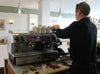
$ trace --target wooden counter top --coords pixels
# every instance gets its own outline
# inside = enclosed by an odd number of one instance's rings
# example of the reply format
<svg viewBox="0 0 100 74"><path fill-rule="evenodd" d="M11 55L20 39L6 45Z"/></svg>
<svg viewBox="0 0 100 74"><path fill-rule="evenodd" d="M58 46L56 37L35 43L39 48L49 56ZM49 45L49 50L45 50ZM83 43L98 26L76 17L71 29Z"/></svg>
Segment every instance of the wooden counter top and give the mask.
<svg viewBox="0 0 100 74"><path fill-rule="evenodd" d="M24 70L25 71L29 71L28 72L27 74L35 74L35 72L39 72L39 74L51 74L61 72L66 70L70 70L68 69L71 67L67 66L62 65L61 68L57 69L52 69L51 67L47 67L45 71L44 72L41 68L36 71L31 71L29 68L30 65L20 66L13 65L10 61L9 59L8 61L9 66L10 65L12 69L15 73L16 74L22 74Z"/></svg>
<svg viewBox="0 0 100 74"><path fill-rule="evenodd" d="M7 45L9 43L0 43L0 45Z"/></svg>

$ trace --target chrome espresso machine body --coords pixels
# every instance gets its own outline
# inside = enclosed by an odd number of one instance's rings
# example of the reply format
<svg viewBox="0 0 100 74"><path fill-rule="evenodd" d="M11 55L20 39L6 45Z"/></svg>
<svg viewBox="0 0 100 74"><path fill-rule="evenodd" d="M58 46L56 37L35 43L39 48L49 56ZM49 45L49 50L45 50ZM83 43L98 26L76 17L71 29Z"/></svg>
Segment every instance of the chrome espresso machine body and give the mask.
<svg viewBox="0 0 100 74"><path fill-rule="evenodd" d="M56 36L53 34L39 34L33 35L27 34L21 33L23 34L14 34L12 35L13 37L14 42L10 44L12 45L11 48L11 52L9 52L9 58L14 65L21 65L25 64L34 63L48 61L55 60L58 56L58 51L53 49L56 49L54 48L54 44L56 41Z"/></svg>

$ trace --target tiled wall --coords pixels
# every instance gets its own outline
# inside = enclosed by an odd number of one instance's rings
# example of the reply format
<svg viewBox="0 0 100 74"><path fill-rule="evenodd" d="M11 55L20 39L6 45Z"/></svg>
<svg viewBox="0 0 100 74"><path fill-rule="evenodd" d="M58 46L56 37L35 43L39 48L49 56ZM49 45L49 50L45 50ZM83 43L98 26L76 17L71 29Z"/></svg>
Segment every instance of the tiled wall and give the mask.
<svg viewBox="0 0 100 74"><path fill-rule="evenodd" d="M8 56L7 45L0 45L0 67L4 67L4 58L8 58Z"/></svg>
<svg viewBox="0 0 100 74"><path fill-rule="evenodd" d="M28 32L28 23L29 25L28 20L28 14L21 14L21 15L13 13L1 13L0 11L0 19L4 19L5 21L5 30L0 30L0 39L6 37L8 35L8 31L11 30L15 33L23 33L24 31L24 33ZM14 22L14 24L9 24L9 20L13 20Z"/></svg>

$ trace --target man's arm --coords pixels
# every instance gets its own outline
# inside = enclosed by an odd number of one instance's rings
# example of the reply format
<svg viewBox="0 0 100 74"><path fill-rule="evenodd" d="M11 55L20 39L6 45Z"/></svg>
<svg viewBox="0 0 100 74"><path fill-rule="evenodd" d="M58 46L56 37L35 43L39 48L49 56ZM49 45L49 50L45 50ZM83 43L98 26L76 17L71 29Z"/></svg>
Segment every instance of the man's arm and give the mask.
<svg viewBox="0 0 100 74"><path fill-rule="evenodd" d="M55 33L57 36L57 37L62 38L69 38L70 37L74 26L74 21L71 25L63 29L57 29Z"/></svg>

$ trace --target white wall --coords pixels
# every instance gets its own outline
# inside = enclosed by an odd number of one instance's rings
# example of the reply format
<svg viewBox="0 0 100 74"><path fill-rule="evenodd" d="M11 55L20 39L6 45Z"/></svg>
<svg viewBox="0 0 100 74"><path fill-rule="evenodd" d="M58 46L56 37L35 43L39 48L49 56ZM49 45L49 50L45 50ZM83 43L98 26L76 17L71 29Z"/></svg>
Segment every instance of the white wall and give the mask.
<svg viewBox="0 0 100 74"><path fill-rule="evenodd" d="M26 14L21 14L21 15L14 13L1 13L0 11L0 19L5 19L5 30L1 31L0 29L0 38L7 36L8 31L11 30L15 33L27 33L28 31L28 15ZM9 20L14 20L14 24L9 24Z"/></svg>

